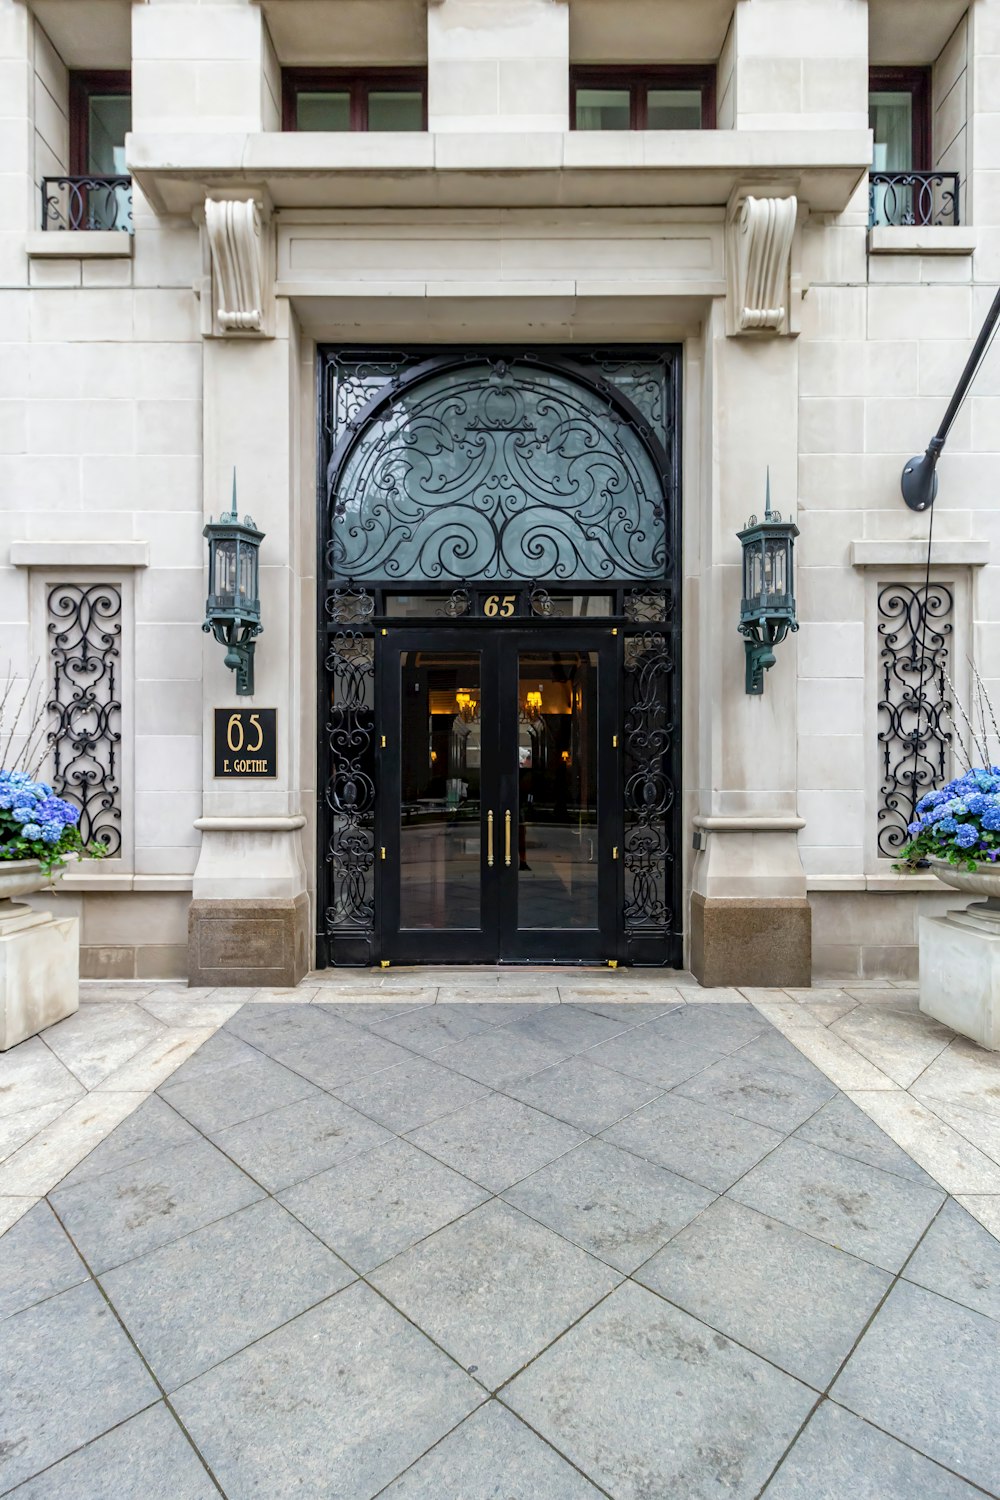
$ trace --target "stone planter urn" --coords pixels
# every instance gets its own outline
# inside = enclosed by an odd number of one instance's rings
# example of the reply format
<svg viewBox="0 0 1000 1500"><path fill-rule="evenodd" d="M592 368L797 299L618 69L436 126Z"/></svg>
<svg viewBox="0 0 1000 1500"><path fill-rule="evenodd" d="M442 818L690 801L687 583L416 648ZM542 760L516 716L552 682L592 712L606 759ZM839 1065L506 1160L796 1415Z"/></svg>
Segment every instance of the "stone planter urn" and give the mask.
<svg viewBox="0 0 1000 1500"><path fill-rule="evenodd" d="M37 860L0 861L0 1053L78 1010L79 1000L79 925L76 918L54 919L50 913L36 911L17 899L40 891L59 875L46 876Z"/></svg>
<svg viewBox="0 0 1000 1500"><path fill-rule="evenodd" d="M962 870L933 857L928 864L941 881L966 895L980 897L964 908L950 911L944 916L920 918L920 1010L989 1050L1000 1050L1000 869Z"/></svg>

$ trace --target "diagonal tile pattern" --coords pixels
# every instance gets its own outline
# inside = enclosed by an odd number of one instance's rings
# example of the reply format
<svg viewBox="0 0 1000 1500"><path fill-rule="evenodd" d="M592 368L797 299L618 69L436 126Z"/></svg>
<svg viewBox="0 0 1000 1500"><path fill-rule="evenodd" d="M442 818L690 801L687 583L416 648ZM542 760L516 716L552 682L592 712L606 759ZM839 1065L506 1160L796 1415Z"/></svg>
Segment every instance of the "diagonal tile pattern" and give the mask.
<svg viewBox="0 0 1000 1500"><path fill-rule="evenodd" d="M20 1123L0 1172L0 1212L21 1216L0 1244L0 1491L39 1500L335 1495L349 1500L489 1500L501 1480L510 1500L650 1500L661 1496L955 1500L1000 1493L994 1393L1000 1384L1000 1245L940 1183L949 1172L983 1220L994 1211L990 1127L973 1105L970 1078L1000 1088L994 1061L979 1053L970 1076L959 1043L928 1033L905 990L706 993L648 976L569 975L415 974L325 976L293 995L218 993L199 997L155 986L127 999L150 1017L115 1051L112 996L83 1009L104 1012L105 1066L80 1025L58 1059L40 1038L0 1077L39 1080L38 1119ZM131 1077L168 1034L197 1049L151 1095L104 1085ZM75 1151L58 1155L76 1112L103 1097L116 1129L81 1124ZM914 1104L945 1133L914 1145ZM892 1019L884 1032L862 1014L868 997ZM67 1062L103 1074L87 1095ZM0 1123L23 1112L0 1091ZM898 1082L927 1058L911 1093ZM842 1092L837 1067L860 1081ZM895 1140L872 1122L880 1109Z"/></svg>

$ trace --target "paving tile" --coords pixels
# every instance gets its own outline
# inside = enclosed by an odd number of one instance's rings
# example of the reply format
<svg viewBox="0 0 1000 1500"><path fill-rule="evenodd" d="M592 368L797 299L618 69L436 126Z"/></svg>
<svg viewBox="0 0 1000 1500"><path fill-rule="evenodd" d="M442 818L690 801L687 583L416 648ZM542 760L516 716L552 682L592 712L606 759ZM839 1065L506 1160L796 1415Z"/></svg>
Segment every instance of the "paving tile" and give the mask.
<svg viewBox="0 0 1000 1500"><path fill-rule="evenodd" d="M722 1192L783 1141L780 1133L674 1093L661 1096L604 1133L604 1138L642 1157L717 1192Z"/></svg>
<svg viewBox="0 0 1000 1500"><path fill-rule="evenodd" d="M212 1139L234 1161L271 1193L312 1176L338 1162L364 1153L392 1139L390 1132L338 1099L320 1093L213 1134Z"/></svg>
<svg viewBox="0 0 1000 1500"><path fill-rule="evenodd" d="M16 1490L17 1500L218 1500L218 1491L173 1416L161 1402L91 1442Z"/></svg>
<svg viewBox="0 0 1000 1500"><path fill-rule="evenodd" d="M732 1198L891 1272L899 1269L945 1198L943 1193L795 1139L789 1139L729 1190Z"/></svg>
<svg viewBox="0 0 1000 1500"><path fill-rule="evenodd" d="M239 1060L201 1076L189 1078L187 1074L188 1062L162 1089L162 1098L200 1130L207 1132L219 1131L283 1105L319 1095L317 1088L302 1076L240 1042L242 1055Z"/></svg>
<svg viewBox="0 0 1000 1500"><path fill-rule="evenodd" d="M26 1212L0 1240L0 1320L54 1294L88 1279L88 1270L44 1199Z"/></svg>
<svg viewBox="0 0 1000 1500"><path fill-rule="evenodd" d="M719 1199L636 1273L636 1279L698 1318L819 1390L827 1386L891 1283L891 1276L806 1234L726 1199Z"/></svg>
<svg viewBox="0 0 1000 1500"><path fill-rule="evenodd" d="M159 1392L96 1286L88 1281L17 1313L3 1323L0 1356L0 1494L157 1400Z"/></svg>
<svg viewBox="0 0 1000 1500"><path fill-rule="evenodd" d="M178 1413L227 1495L302 1500L303 1496L336 1496L338 1500L369 1500L480 1403L483 1393L479 1386L368 1287L357 1283L182 1388L172 1399Z"/></svg>
<svg viewBox="0 0 1000 1500"><path fill-rule="evenodd" d="M495 1390L621 1280L619 1274L506 1204L493 1201L482 1206L371 1273L369 1279L392 1302L482 1383Z"/></svg>
<svg viewBox="0 0 1000 1500"><path fill-rule="evenodd" d="M957 1199L968 1212L993 1235L996 1240L1000 1241L1000 1195L985 1195L965 1194Z"/></svg>
<svg viewBox="0 0 1000 1500"><path fill-rule="evenodd" d="M494 1028L469 1013L469 1008L458 1005L435 1005L424 1007L367 1023L373 1031L420 1054L432 1054L443 1046L472 1037L491 1033Z"/></svg>
<svg viewBox="0 0 1000 1500"><path fill-rule="evenodd" d="M903 1090L897 1090L891 1093L855 1091L852 1096L899 1145L947 1191L953 1193L1000 1193L1000 1166L941 1119L922 1102Z"/></svg>
<svg viewBox="0 0 1000 1500"><path fill-rule="evenodd" d="M796 1130L795 1138L842 1154L872 1166L930 1187L935 1185L932 1178L854 1103L839 1093Z"/></svg>
<svg viewBox="0 0 1000 1500"><path fill-rule="evenodd" d="M0 1237L6 1234L37 1202L37 1196L8 1196L0 1196Z"/></svg>
<svg viewBox="0 0 1000 1500"><path fill-rule="evenodd" d="M762 1500L859 1500L974 1500L983 1493L830 1401L821 1403L763 1494Z"/></svg>
<svg viewBox="0 0 1000 1500"><path fill-rule="evenodd" d="M565 1060L527 1078L507 1084L504 1091L521 1101L589 1133L598 1133L662 1094L657 1085L630 1078L593 1062L585 1056L571 1056Z"/></svg>
<svg viewBox="0 0 1000 1500"><path fill-rule="evenodd" d="M405 1141L394 1140L361 1157L353 1158L283 1192L279 1197L289 1210L360 1273L365 1273L484 1201L488 1195L483 1189Z"/></svg>
<svg viewBox="0 0 1000 1500"><path fill-rule="evenodd" d="M842 1089L892 1089L897 1087L891 1079L844 1040L827 1028L788 1027L787 1036L801 1055L815 1065L830 1082Z"/></svg>
<svg viewBox="0 0 1000 1500"><path fill-rule="evenodd" d="M60 1062L39 1037L32 1037L0 1056L0 1117L64 1100L67 1106L85 1091L77 1078Z"/></svg>
<svg viewBox="0 0 1000 1500"><path fill-rule="evenodd" d="M435 1059L460 1073L494 1087L502 1087L505 1083L528 1076L561 1060L567 1053L567 1049L536 1041L511 1031L507 1025L496 1029L490 1034L451 1044L435 1052Z"/></svg>
<svg viewBox="0 0 1000 1500"><path fill-rule="evenodd" d="M395 1065L410 1062L413 1053L363 1028L351 1026L348 1031L346 1023L329 1020L330 1035L319 1041L301 1041L281 1052L281 1058L284 1064L320 1087L329 1090L378 1074Z"/></svg>
<svg viewBox="0 0 1000 1500"><path fill-rule="evenodd" d="M199 1047L212 1037L216 1029L212 1027L184 1028L177 1027L163 1030L162 1035L150 1042L124 1064L109 1075L96 1086L96 1090L103 1092L122 1091L151 1092L164 1084Z"/></svg>
<svg viewBox="0 0 1000 1500"><path fill-rule="evenodd" d="M614 1036L631 1029L635 1023L623 1016L605 1016L571 1004L561 1003L523 1020L518 1018L506 1029L510 1032L555 1048L565 1054L578 1054Z"/></svg>
<svg viewBox="0 0 1000 1500"><path fill-rule="evenodd" d="M0 1162L5 1159L40 1132L44 1127L58 1118L68 1106L68 1101L60 1100L35 1107L29 1106L17 1111L0 1117Z"/></svg>
<svg viewBox="0 0 1000 1500"><path fill-rule="evenodd" d="M400 996L395 999L378 1000L377 991L354 995L338 993L336 1001L324 999L322 990L320 998L312 1008L331 1017L364 1027L372 1027L394 1018L412 1014L433 1004L436 991L428 990L425 998Z"/></svg>
<svg viewBox="0 0 1000 1500"><path fill-rule="evenodd" d="M921 1102L936 1115L996 1163L1000 1163L1000 1115L988 1113L968 1106L950 1103L922 1094ZM0 1121L0 1130L5 1122Z"/></svg>
<svg viewBox="0 0 1000 1500"><path fill-rule="evenodd" d="M320 1043L338 1036L356 1037L356 1030L351 1024L329 1014L325 1007L315 1006L307 1008L259 1001L252 1006L241 1007L225 1025L225 1035L240 1039L270 1056L280 1058L284 1049L305 1041Z"/></svg>
<svg viewBox="0 0 1000 1500"><path fill-rule="evenodd" d="M679 1044L696 1044L720 1054L729 1054L771 1031L769 1024L756 1010L741 1000L737 1004L726 1001L704 1006L685 1005L654 1021L651 1028L655 1034L672 1039Z"/></svg>
<svg viewBox="0 0 1000 1500"><path fill-rule="evenodd" d="M473 1018L494 1028L504 1027L516 1021L527 1019L553 1009L556 1002L549 999L533 1001L527 998L513 1001L505 1001L498 998L468 1001L462 1004L462 1009ZM439 1000L439 1005L443 1006L449 1002Z"/></svg>
<svg viewBox="0 0 1000 1500"><path fill-rule="evenodd" d="M162 1033L163 1025L134 1002L82 1009L46 1029L44 1041L48 1047L85 1087L92 1088L117 1069L143 1047Z"/></svg>
<svg viewBox="0 0 1000 1500"><path fill-rule="evenodd" d="M262 1198L262 1190L210 1143L203 1140L122 1166L50 1194L54 1208L91 1268L98 1274Z"/></svg>
<svg viewBox="0 0 1000 1500"><path fill-rule="evenodd" d="M698 1075L679 1084L676 1092L760 1125L783 1132L793 1131L837 1092L824 1078L806 1079L776 1067L768 1067L751 1060L746 1060L739 1054L718 1062Z"/></svg>
<svg viewBox="0 0 1000 1500"><path fill-rule="evenodd" d="M666 1170L605 1141L590 1141L563 1155L504 1194L507 1201L622 1272L630 1273L713 1200L714 1194Z"/></svg>
<svg viewBox="0 0 1000 1500"><path fill-rule="evenodd" d="M1000 1246L994 1236L957 1203L949 1198L902 1271L905 1279L960 1303L1000 1323Z"/></svg>
<svg viewBox="0 0 1000 1500"><path fill-rule="evenodd" d="M443 1066L435 1060L410 1055L407 1061L367 1078L337 1086L336 1091L338 1097L393 1131L403 1133L486 1097L489 1091L482 1085Z"/></svg>
<svg viewBox="0 0 1000 1500"><path fill-rule="evenodd" d="M749 1499L756 1494L815 1401L814 1392L634 1283L625 1283L504 1389L503 1401L616 1500L651 1500L671 1496L688 1500Z"/></svg>
<svg viewBox="0 0 1000 1500"><path fill-rule="evenodd" d="M847 1042L903 1088L909 1087L954 1038L949 1029L921 1014L895 1010L890 1007L859 1006L831 1025L831 1031Z"/></svg>
<svg viewBox="0 0 1000 1500"><path fill-rule="evenodd" d="M154 1094L139 1104L132 1114L91 1150L77 1166L62 1179L61 1187L69 1187L113 1169L133 1163L176 1146L193 1143L199 1140L199 1133L163 1100Z"/></svg>
<svg viewBox="0 0 1000 1500"><path fill-rule="evenodd" d="M169 1392L339 1290L355 1278L353 1271L278 1204L268 1201L252 1205L106 1273L101 1279L103 1288L161 1384Z"/></svg>
<svg viewBox="0 0 1000 1500"><path fill-rule="evenodd" d="M669 1089L720 1060L720 1052L693 1042L683 1042L679 1039L654 1030L655 1022L637 1027L592 1048L588 1053L588 1060L643 1081L656 1084L663 1089Z"/></svg>
<svg viewBox="0 0 1000 1500"><path fill-rule="evenodd" d="M983 1051L972 1042L959 1038L947 1047L926 1069L911 1088L915 1097L936 1099L995 1116L1000 1115L1000 1054Z"/></svg>
<svg viewBox="0 0 1000 1500"><path fill-rule="evenodd" d="M184 998L158 998L156 992L140 1001L141 1008L147 1011L167 1027L220 1027L241 1008L238 1003Z"/></svg>
<svg viewBox="0 0 1000 1500"><path fill-rule="evenodd" d="M73 1101L66 1110L0 1165L0 1195L27 1195L42 1196L58 1183L144 1101L141 1093L106 1094L91 1092Z"/></svg>
<svg viewBox="0 0 1000 1500"><path fill-rule="evenodd" d="M498 1500L501 1484L503 1500L600 1500L601 1492L511 1413L494 1400L480 1408L383 1492L382 1500Z"/></svg>
<svg viewBox="0 0 1000 1500"><path fill-rule="evenodd" d="M497 1194L586 1139L582 1132L513 1099L500 1095L493 1095L409 1133L412 1142L489 1190Z"/></svg>
<svg viewBox="0 0 1000 1500"><path fill-rule="evenodd" d="M776 1067L783 1071L813 1081L828 1081L824 1072L800 1050L798 1046L777 1028L769 1026L765 1032L741 1048L734 1056L742 1061L768 1068ZM823 1039L827 1035L826 1030L817 1024L813 1028Z"/></svg>
<svg viewBox="0 0 1000 1500"><path fill-rule="evenodd" d="M134 983L118 981L80 980L80 1002L97 1003L119 1003L123 1001L137 1001L160 987L154 980L144 983Z"/></svg>
<svg viewBox="0 0 1000 1500"><path fill-rule="evenodd" d="M227 1027L223 1027L204 1043L192 1057L186 1060L173 1082L177 1084L192 1082L228 1068L245 1066L250 1059L257 1054L240 1039L231 1033Z"/></svg>
<svg viewBox="0 0 1000 1500"><path fill-rule="evenodd" d="M899 1280L831 1390L833 1399L921 1452L988 1490L995 1490L1000 1468L1000 1428L996 1420L996 1397L1000 1384L1000 1342L995 1321L923 1289Z"/></svg>
<svg viewBox="0 0 1000 1500"><path fill-rule="evenodd" d="M684 1003L678 991L667 991L661 994L651 992L643 999L615 999L608 997L601 991L592 991L585 988L563 988L559 989L561 1000L614 1020L636 1024L643 1024L680 1007Z"/></svg>

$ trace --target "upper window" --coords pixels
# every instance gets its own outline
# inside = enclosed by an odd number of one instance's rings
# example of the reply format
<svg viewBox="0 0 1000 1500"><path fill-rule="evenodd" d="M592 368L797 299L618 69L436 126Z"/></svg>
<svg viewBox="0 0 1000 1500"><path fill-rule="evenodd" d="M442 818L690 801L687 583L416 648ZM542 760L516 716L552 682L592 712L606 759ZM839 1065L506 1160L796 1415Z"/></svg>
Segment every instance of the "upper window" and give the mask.
<svg viewBox="0 0 1000 1500"><path fill-rule="evenodd" d="M324 70L286 69L283 75L283 130L299 131L421 131L426 129L426 72L421 69Z"/></svg>
<svg viewBox="0 0 1000 1500"><path fill-rule="evenodd" d="M874 137L872 171L891 173L929 170L930 166L929 70L922 68L887 68L871 70L869 86L869 118Z"/></svg>
<svg viewBox="0 0 1000 1500"><path fill-rule="evenodd" d="M73 175L120 176L126 174L125 137L131 127L131 73L119 71L73 72L70 76L70 168Z"/></svg>
<svg viewBox="0 0 1000 1500"><path fill-rule="evenodd" d="M576 130L693 130L714 128L715 67L688 66L655 68L641 67L576 67L571 70L571 124Z"/></svg>

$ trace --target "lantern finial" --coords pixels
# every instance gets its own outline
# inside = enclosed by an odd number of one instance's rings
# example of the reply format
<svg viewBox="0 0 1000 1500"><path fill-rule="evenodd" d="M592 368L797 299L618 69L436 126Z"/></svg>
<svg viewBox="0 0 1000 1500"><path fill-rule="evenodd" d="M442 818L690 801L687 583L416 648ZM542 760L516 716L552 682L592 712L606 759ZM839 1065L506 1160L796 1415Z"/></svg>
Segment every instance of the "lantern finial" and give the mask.
<svg viewBox="0 0 1000 1500"><path fill-rule="evenodd" d="M766 490L765 513L765 519L770 520L772 515L771 506L769 464L766 469ZM235 507L235 469L234 471L234 509Z"/></svg>

